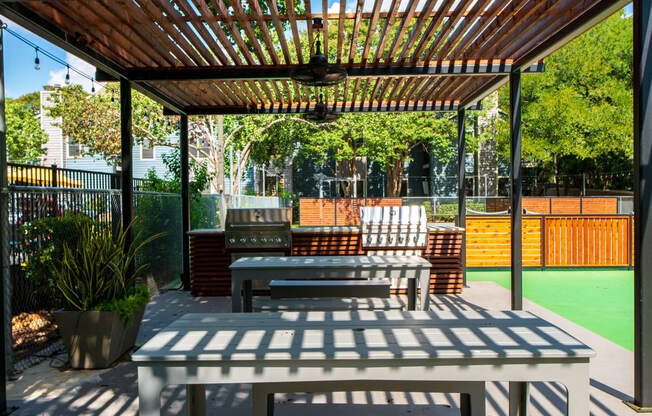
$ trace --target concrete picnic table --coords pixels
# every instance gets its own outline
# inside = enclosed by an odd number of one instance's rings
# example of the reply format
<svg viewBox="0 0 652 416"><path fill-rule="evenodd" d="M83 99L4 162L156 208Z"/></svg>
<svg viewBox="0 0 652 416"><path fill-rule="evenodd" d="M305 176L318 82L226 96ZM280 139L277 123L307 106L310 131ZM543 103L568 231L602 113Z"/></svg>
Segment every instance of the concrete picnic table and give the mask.
<svg viewBox="0 0 652 416"><path fill-rule="evenodd" d="M138 367L139 409L141 416L160 416L161 389L170 383L187 385L188 415L204 416L206 403L205 384L251 383L265 391L265 385L296 383L296 392L319 390L321 382L327 390L337 381L343 390L355 382L362 382L361 388L383 381L411 386L418 382L471 383L494 381L525 382L554 381L562 383L568 390L568 416L589 416L589 361L595 354L588 346L552 324L528 312L516 311L313 311L256 314L230 313L208 314L187 314L160 331L131 357ZM253 399L253 415L266 415L266 401ZM517 404L523 396L514 393L510 398L510 407Z"/></svg>
<svg viewBox="0 0 652 416"><path fill-rule="evenodd" d="M417 296L416 285L417 279L421 288L420 305L420 310L428 310L429 295L430 262L419 256L387 256L375 255L371 256L298 256L276 257L243 257L230 264L232 285L232 312L252 312L251 280L275 280L308 278L312 279L329 278L353 278L382 279L403 278L408 280L408 310L416 310L416 300ZM241 291L244 287L244 309L241 299Z"/></svg>

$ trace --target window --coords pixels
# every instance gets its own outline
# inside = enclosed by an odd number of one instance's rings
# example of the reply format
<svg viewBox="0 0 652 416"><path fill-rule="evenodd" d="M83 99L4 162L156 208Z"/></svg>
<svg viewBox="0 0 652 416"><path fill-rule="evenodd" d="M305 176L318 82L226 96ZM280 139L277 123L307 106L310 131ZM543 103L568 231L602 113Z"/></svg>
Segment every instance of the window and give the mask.
<svg viewBox="0 0 652 416"><path fill-rule="evenodd" d="M81 157L81 147L79 143L75 143L71 142L68 140L66 140L67 158L77 158Z"/></svg>
<svg viewBox="0 0 652 416"><path fill-rule="evenodd" d="M141 160L154 160L155 158L155 150L152 146L151 148L148 143L144 142L143 142L140 147L141 151L141 155L140 156Z"/></svg>

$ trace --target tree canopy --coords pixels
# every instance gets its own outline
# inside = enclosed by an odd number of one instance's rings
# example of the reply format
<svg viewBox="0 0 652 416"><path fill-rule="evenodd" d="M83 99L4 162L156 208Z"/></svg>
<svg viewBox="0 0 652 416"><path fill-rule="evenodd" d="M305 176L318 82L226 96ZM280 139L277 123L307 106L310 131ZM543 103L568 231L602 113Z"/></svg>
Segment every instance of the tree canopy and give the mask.
<svg viewBox="0 0 652 416"><path fill-rule="evenodd" d="M8 160L12 162L35 163L45 154L45 150L44 146L48 138L45 132L41 127L39 113L39 93L35 92L15 99L7 98L5 103L6 107L7 139L7 144Z"/></svg>
<svg viewBox="0 0 652 416"><path fill-rule="evenodd" d="M581 172L592 169L606 174L621 168L623 160L631 159L633 150L632 67L632 18L616 14L559 50L546 59L546 71L542 74L524 75L522 79L522 146L524 159L546 170L556 173L562 170L566 173ZM499 149L506 158L509 152L509 87L500 90L500 107L504 114L499 129ZM617 161L612 165L602 163L610 159Z"/></svg>

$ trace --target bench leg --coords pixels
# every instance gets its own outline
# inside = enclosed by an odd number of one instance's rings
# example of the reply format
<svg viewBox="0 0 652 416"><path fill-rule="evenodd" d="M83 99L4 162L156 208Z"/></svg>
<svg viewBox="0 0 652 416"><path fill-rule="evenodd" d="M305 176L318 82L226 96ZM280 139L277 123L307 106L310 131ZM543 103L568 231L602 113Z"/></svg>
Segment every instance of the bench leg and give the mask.
<svg viewBox="0 0 652 416"><path fill-rule="evenodd" d="M420 310L425 311L429 311L429 302L430 280L430 276L422 276L419 278L420 294Z"/></svg>
<svg viewBox="0 0 652 416"><path fill-rule="evenodd" d="M416 292L416 283L415 279L410 278L409 280L408 278L408 310L412 311L416 310L416 297L417 299Z"/></svg>
<svg viewBox="0 0 652 416"><path fill-rule="evenodd" d="M525 382L509 382L509 416L527 416L527 410L529 399L529 383Z"/></svg>
<svg viewBox="0 0 652 416"><path fill-rule="evenodd" d="M152 369L147 367L139 367L138 371L139 413L140 416L160 416L160 406L161 404L160 395L163 385L158 378L151 376Z"/></svg>
<svg viewBox="0 0 652 416"><path fill-rule="evenodd" d="M252 416L274 416L274 393L269 391L264 386L260 384L252 384Z"/></svg>
<svg viewBox="0 0 652 416"><path fill-rule="evenodd" d="M249 312L249 313L253 311L252 304L252 281L250 280L244 280L243 285L244 299L243 312Z"/></svg>
<svg viewBox="0 0 652 416"><path fill-rule="evenodd" d="M201 384L194 384L190 385L186 385L186 416L206 416L206 400L205 385Z"/></svg>
<svg viewBox="0 0 652 416"><path fill-rule="evenodd" d="M232 288L231 292L232 310L233 313L237 313L242 312L241 297L241 292L242 284L241 280L237 279L232 279Z"/></svg>
<svg viewBox="0 0 652 416"><path fill-rule="evenodd" d="M589 390L590 381L588 365L585 365L584 368L578 368L573 377L568 379L563 382L567 390L567 416L588 416L589 414L590 395Z"/></svg>

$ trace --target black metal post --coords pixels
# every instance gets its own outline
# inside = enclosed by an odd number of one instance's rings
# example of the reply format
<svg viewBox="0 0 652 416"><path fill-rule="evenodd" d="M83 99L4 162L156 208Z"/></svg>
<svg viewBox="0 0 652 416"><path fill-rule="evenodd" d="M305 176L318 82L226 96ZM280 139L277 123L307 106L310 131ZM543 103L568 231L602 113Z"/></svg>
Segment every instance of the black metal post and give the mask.
<svg viewBox="0 0 652 416"><path fill-rule="evenodd" d="M5 104L4 73L4 63L3 58L4 54L2 22L0 20L0 271L2 303L0 310L0 372L1 376L0 389L0 414L5 414L7 410L6 393L6 381L8 366L8 358L11 352L7 347L11 345L9 322L11 318L10 298L9 265L8 210L7 154L6 137Z"/></svg>
<svg viewBox="0 0 652 416"><path fill-rule="evenodd" d="M521 76L520 72L515 72L510 75L510 152L511 222L511 308L514 310L522 310L522 212L521 189Z"/></svg>
<svg viewBox="0 0 652 416"><path fill-rule="evenodd" d="M522 310L523 306L522 297L522 204L521 195L522 191L521 176L521 73L517 71L510 74L510 149L511 225L511 310ZM518 382L509 382L510 405L509 416L527 416L527 406L529 399L529 390L528 383ZM519 401L512 401L510 397L517 397Z"/></svg>
<svg viewBox="0 0 652 416"><path fill-rule="evenodd" d="M188 233L190 229L190 209L189 186L189 168L188 135L188 115L181 115L179 120L180 138L181 183L182 226L182 278L183 290L190 291L190 249Z"/></svg>
<svg viewBox="0 0 652 416"><path fill-rule="evenodd" d="M121 178L122 200L122 226L124 230L131 224L134 215L133 206L133 174L132 151L133 144L132 135L132 107L131 84L127 79L120 78L120 100L121 122ZM126 247L129 247L133 241L133 228L128 233L126 240Z"/></svg>
<svg viewBox="0 0 652 416"><path fill-rule="evenodd" d="M458 210L458 227L466 227L465 179L465 157L466 153L465 128L465 109L460 109L457 114L458 128ZM466 276L465 233L463 233L462 250L461 256L463 272L463 285L467 286Z"/></svg>
<svg viewBox="0 0 652 416"><path fill-rule="evenodd" d="M652 252L652 36L652 2L645 0L635 0L633 10L634 27L633 76L634 98L634 206L634 294L635 298L634 321L635 326L634 345L634 376L635 380L634 397L634 405L652 412L652 256L648 255Z"/></svg>

